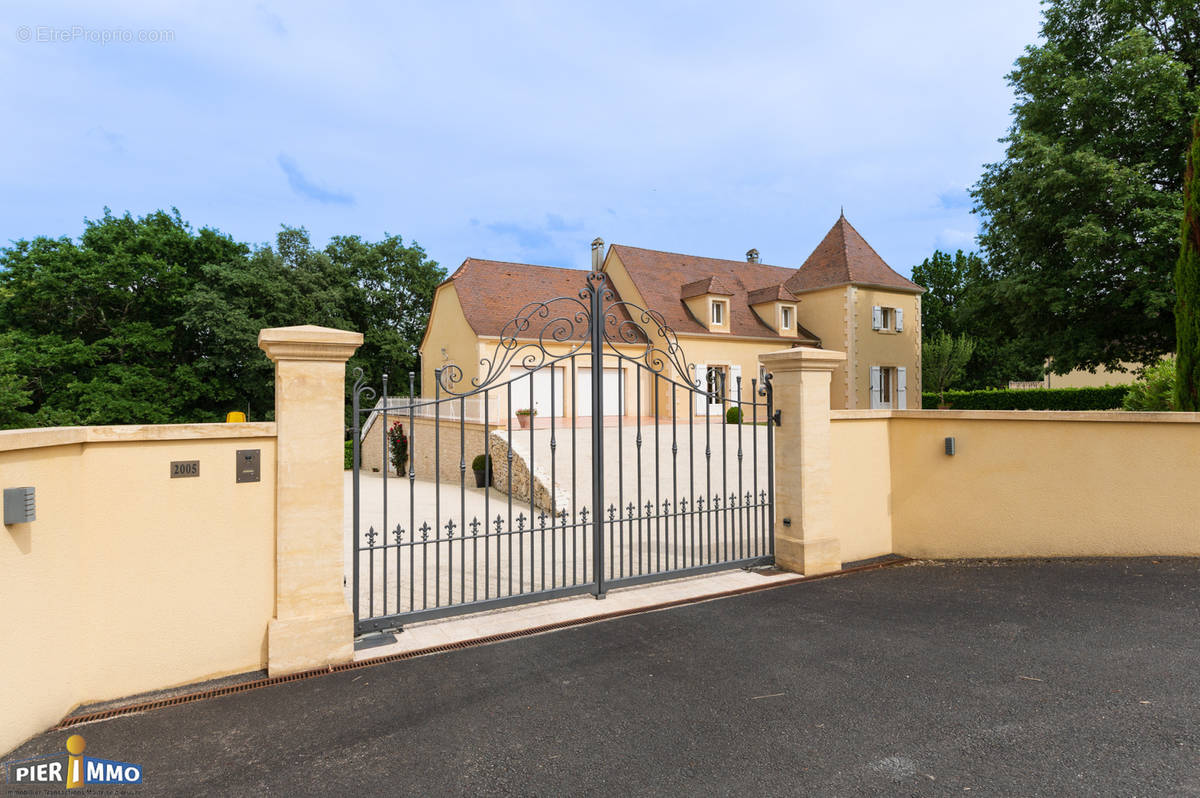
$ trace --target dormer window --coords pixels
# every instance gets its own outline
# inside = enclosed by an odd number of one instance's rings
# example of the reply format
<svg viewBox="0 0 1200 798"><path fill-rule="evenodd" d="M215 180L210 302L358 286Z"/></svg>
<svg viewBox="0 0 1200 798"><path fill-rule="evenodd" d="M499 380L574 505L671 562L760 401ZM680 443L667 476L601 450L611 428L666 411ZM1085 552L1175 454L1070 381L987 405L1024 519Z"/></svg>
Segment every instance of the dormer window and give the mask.
<svg viewBox="0 0 1200 798"><path fill-rule="evenodd" d="M792 308L788 306L783 306L781 309L781 330L792 330Z"/></svg>
<svg viewBox="0 0 1200 798"><path fill-rule="evenodd" d="M723 300L712 300L711 305L711 326L723 326L725 323L725 308L726 302Z"/></svg>

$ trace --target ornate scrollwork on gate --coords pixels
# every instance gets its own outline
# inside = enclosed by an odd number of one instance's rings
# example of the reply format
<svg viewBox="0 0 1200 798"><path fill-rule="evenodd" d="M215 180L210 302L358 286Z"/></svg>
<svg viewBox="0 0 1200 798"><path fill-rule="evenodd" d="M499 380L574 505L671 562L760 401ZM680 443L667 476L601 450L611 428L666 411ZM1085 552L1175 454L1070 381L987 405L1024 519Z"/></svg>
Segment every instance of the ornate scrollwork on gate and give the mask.
<svg viewBox="0 0 1200 798"><path fill-rule="evenodd" d="M360 401L364 397L369 400L374 400L377 395L375 389L367 384L363 368L359 367L355 367L352 372L355 378L352 388L352 395Z"/></svg>
<svg viewBox="0 0 1200 798"><path fill-rule="evenodd" d="M650 371L670 379L672 368L683 383L697 390L701 388L694 366L688 362L675 332L660 313L618 298L604 272L587 273L586 286L575 296L562 296L525 305L501 330L498 343L491 355L480 359L480 374L464 384L464 373L458 365L448 364L438 370L439 388L449 396L462 396L477 392L503 380L511 367L518 366L528 372L567 359L584 351L595 337L595 345L606 347L619 358L640 363ZM600 307L599 324L594 326L592 316L593 298ZM566 345L562 352L551 352L559 345ZM622 351L631 347L633 352Z"/></svg>
<svg viewBox="0 0 1200 798"><path fill-rule="evenodd" d="M689 363L674 331L658 311L647 309L628 301L620 300L605 305L603 321L603 341L619 358L642 362L649 371L671 378L667 368L673 368L684 382L696 388L699 377L695 373L695 366ZM619 350L617 346L634 347L634 351L628 354ZM611 289L604 289L605 298L614 298Z"/></svg>
<svg viewBox="0 0 1200 798"><path fill-rule="evenodd" d="M490 357L480 358L480 375L471 379L468 386L462 384L464 379L462 369L452 364L441 368L439 381L440 389L451 395L464 395L478 391L502 379L512 365L518 365L528 371L565 359L578 353L590 340L591 313L589 307L590 291L582 288L577 297L563 296L540 302L530 302L503 326L495 349ZM556 344L567 344L569 349L559 354L553 354L548 347Z"/></svg>

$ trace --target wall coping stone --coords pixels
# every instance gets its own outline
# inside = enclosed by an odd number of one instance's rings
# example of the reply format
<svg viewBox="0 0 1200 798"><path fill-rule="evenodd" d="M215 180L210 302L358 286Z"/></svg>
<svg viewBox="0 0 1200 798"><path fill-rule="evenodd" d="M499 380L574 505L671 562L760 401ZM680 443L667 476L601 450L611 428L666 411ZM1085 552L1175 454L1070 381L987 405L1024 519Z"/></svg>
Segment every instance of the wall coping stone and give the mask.
<svg viewBox="0 0 1200 798"><path fill-rule="evenodd" d="M1157 423L1200 424L1200 413L1176 412L1142 412L1111 410L1093 411L1011 410L1007 411L985 410L831 410L831 421L894 419L993 421L1071 421L1121 423Z"/></svg>
<svg viewBox="0 0 1200 798"><path fill-rule="evenodd" d="M5 430L0 431L0 451L10 451L33 448L88 443L120 443L146 441L253 438L276 437L276 426L275 422L243 422L239 423L206 423L54 427Z"/></svg>

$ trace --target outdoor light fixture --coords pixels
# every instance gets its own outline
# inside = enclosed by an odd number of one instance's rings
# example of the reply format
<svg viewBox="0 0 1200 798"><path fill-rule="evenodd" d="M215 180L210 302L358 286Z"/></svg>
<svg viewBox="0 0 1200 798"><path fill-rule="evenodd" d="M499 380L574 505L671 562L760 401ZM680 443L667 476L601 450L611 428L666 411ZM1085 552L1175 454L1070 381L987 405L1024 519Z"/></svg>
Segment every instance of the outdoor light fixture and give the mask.
<svg viewBox="0 0 1200 798"><path fill-rule="evenodd" d="M956 442L954 437L946 437L944 441L945 447L945 454L949 456L955 455L956 451Z"/></svg>
<svg viewBox="0 0 1200 798"><path fill-rule="evenodd" d="M8 525L33 522L36 518L35 511L35 489L31 487L4 488L3 495L3 524Z"/></svg>

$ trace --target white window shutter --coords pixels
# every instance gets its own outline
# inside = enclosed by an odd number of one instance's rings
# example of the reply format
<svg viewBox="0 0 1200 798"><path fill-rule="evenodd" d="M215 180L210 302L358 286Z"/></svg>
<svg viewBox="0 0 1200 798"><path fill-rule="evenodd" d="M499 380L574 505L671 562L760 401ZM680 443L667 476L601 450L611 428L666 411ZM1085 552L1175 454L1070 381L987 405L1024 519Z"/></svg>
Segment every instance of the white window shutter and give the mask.
<svg viewBox="0 0 1200 798"><path fill-rule="evenodd" d="M880 330L882 327L882 310L881 306L874 306L872 310L872 330Z"/></svg>
<svg viewBox="0 0 1200 798"><path fill-rule="evenodd" d="M729 376L730 384L728 392L731 402L735 405L741 401L741 387L740 383L742 371L741 366L732 364L729 368Z"/></svg>
<svg viewBox="0 0 1200 798"><path fill-rule="evenodd" d="M907 409L906 392L906 367L899 367L897 370L897 400L896 407L899 409Z"/></svg>
<svg viewBox="0 0 1200 798"><path fill-rule="evenodd" d="M870 408L875 409L879 408L881 403L881 368L873 365L870 369Z"/></svg>
<svg viewBox="0 0 1200 798"><path fill-rule="evenodd" d="M899 308L894 309L895 319L895 328L897 332L902 331L903 329L903 310Z"/></svg>
<svg viewBox="0 0 1200 798"><path fill-rule="evenodd" d="M697 391L694 395L695 414L706 414L708 411L708 395L707 366L703 363L696 363L695 368Z"/></svg>

